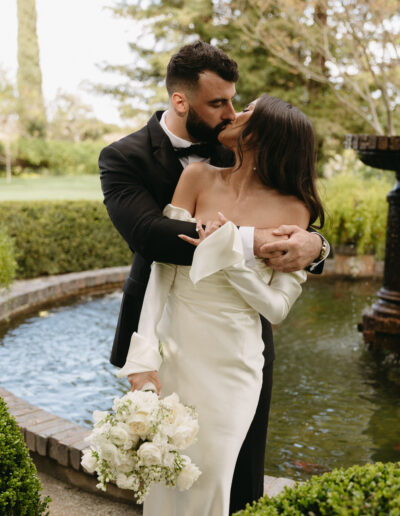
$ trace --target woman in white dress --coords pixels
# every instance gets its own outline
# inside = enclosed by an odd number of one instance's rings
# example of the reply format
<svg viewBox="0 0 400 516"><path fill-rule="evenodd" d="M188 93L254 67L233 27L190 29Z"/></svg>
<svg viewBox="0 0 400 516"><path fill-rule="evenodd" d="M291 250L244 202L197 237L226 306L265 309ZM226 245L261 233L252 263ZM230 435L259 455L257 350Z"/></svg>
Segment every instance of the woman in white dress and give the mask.
<svg viewBox="0 0 400 516"><path fill-rule="evenodd" d="M181 235L184 240L197 246L191 267L154 262L142 309L138 331L133 335L125 366L116 374L129 377L132 384L136 374L151 372L151 379L163 397L176 391L183 403L194 406L198 412L200 429L197 442L185 451L203 473L190 490L184 492L160 485L153 485L144 504L144 516L228 516L231 482L238 454L256 410L262 382L263 354L260 313L274 325L282 321L301 292L300 284L306 280L306 271L287 273L274 271L262 260L257 258L251 266L245 262L242 243L237 226L278 227L283 224L295 224L305 229L319 218L322 226L324 215L315 187L314 133L310 122L300 111L283 101L264 95L251 104L217 136L221 143L235 151L237 159L234 169L219 169L204 163L192 163L183 171L171 203L163 209L166 217L188 221L197 221L199 236L197 240Z"/></svg>

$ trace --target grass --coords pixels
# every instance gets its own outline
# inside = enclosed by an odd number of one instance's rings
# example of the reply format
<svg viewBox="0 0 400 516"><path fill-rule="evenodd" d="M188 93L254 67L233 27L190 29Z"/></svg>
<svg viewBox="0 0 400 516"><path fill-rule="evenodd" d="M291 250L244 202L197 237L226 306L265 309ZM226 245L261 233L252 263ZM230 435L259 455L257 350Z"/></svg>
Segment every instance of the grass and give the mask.
<svg viewBox="0 0 400 516"><path fill-rule="evenodd" d="M62 200L66 199L75 200L102 200L103 198L101 190L99 176L97 175L65 176L34 175L36 176L18 177L13 177L11 183L7 183L4 177L0 177L0 201L19 200L44 200L48 199L57 200Z"/></svg>

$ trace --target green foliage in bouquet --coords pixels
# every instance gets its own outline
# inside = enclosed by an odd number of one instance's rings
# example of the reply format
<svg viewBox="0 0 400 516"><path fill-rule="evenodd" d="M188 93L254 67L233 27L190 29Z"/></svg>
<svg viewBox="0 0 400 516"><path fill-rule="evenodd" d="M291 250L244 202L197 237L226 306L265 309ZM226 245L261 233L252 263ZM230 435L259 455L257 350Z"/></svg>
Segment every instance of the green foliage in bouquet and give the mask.
<svg viewBox="0 0 400 516"><path fill-rule="evenodd" d="M0 288L4 287L8 287L12 282L14 278L16 273L16 269L17 265L15 257L15 252L13 239L10 238L3 227L0 227Z"/></svg>
<svg viewBox="0 0 400 516"><path fill-rule="evenodd" d="M20 138L16 143L12 153L16 165L13 168L13 174L18 175L21 171L32 170L50 173L56 175L69 174L73 175L90 174L98 174L98 157L101 150L104 146L104 141L88 141L77 142L52 140Z"/></svg>
<svg viewBox="0 0 400 516"><path fill-rule="evenodd" d="M132 258L132 254L127 245L112 224L104 206L100 201L47 201L21 202L0 202L0 218L9 236L14 239L17 252L17 259L18 267L17 278L31 278L43 275L60 274L129 264Z"/></svg>
<svg viewBox="0 0 400 516"><path fill-rule="evenodd" d="M385 176L380 178L374 177L366 179L360 176L348 174L338 174L329 179L321 180L320 191L327 214L327 220L322 232L334 248L340 245L350 245L354 246L358 254L376 254L378 259L382 259L384 255L388 204L385 198L393 186Z"/></svg>
<svg viewBox="0 0 400 516"><path fill-rule="evenodd" d="M6 516L36 516L48 514L48 504L51 499L47 497L42 501L40 496L41 485L36 473L36 469L30 456L20 431L15 420L8 412L6 404L2 398L0 398L0 514Z"/></svg>
<svg viewBox="0 0 400 516"><path fill-rule="evenodd" d="M336 469L319 477L315 476L306 482L284 490L281 494L273 498L265 496L251 506L248 504L245 510L238 512L235 516L300 516L304 515L317 516L376 516L380 515L391 516L400 516L400 463L377 463L360 466L354 466L348 469Z"/></svg>

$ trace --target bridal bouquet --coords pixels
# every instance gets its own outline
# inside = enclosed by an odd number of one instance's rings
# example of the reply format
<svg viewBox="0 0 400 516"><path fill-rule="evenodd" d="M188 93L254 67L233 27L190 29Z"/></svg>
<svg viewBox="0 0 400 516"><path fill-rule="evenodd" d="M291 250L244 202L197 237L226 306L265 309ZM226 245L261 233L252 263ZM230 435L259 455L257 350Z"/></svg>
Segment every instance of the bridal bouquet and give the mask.
<svg viewBox="0 0 400 516"><path fill-rule="evenodd" d="M90 473L96 472L99 480L97 487L105 491L107 482L114 480L119 488L133 490L139 503L143 502L149 491L152 482L162 482L170 486L177 485L180 490L189 489L202 473L189 457L180 453L194 442L199 429L197 413L193 408L183 405L175 392L162 400L153 392L136 391L114 399L113 412L94 411L93 416L95 423L92 432L86 439L92 445L84 451L81 464Z"/></svg>

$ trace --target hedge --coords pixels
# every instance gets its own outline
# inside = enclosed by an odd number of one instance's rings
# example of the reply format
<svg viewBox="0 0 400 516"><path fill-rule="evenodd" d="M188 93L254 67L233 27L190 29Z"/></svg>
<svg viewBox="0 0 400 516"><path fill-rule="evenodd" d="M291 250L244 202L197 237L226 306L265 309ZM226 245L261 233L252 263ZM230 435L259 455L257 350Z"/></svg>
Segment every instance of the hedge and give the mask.
<svg viewBox="0 0 400 516"><path fill-rule="evenodd" d="M0 202L0 219L9 236L14 239L17 252L17 278L33 278L37 276L59 274L130 264L133 256L127 245L112 224L104 206L100 201L41 201L29 202Z"/></svg>
<svg viewBox="0 0 400 516"><path fill-rule="evenodd" d="M286 488L282 493L273 498L265 496L251 506L248 504L245 510L238 512L233 516L305 516L400 516L400 462L397 463L384 463L369 464L362 466L354 466L348 469L336 469L319 477L315 476L308 481L290 488Z"/></svg>
<svg viewBox="0 0 400 516"><path fill-rule="evenodd" d="M15 276L17 263L16 265L14 242L13 239L9 237L4 227L0 227L0 288L4 287L8 287L12 282Z"/></svg>
<svg viewBox="0 0 400 516"><path fill-rule="evenodd" d="M13 166L13 174L17 175L23 171L32 170L38 170L41 172L50 172L55 175L68 174L76 175L87 174L98 174L98 157L101 150L105 145L105 141L92 141L74 142L54 140L48 140L28 138L20 138L14 145L12 150L13 160L15 164Z"/></svg>
<svg viewBox="0 0 400 516"><path fill-rule="evenodd" d="M36 469L30 456L22 435L18 427L14 418L8 412L6 404L0 396L0 514L6 516L37 516L45 514L48 515L48 503L52 500L46 496L42 501L39 493L42 488L36 473Z"/></svg>
<svg viewBox="0 0 400 516"><path fill-rule="evenodd" d="M392 188L392 184L387 177L366 179L359 176L347 174L339 174L331 178L320 182L320 191L326 211L327 218L325 226L321 231L333 247L341 245L350 245L354 246L358 254L376 254L378 259L384 258L388 204L385 198Z"/></svg>

